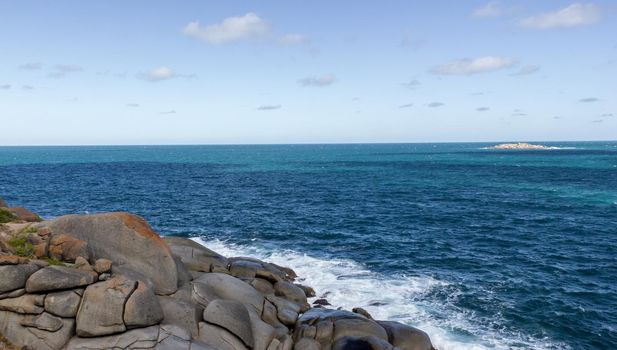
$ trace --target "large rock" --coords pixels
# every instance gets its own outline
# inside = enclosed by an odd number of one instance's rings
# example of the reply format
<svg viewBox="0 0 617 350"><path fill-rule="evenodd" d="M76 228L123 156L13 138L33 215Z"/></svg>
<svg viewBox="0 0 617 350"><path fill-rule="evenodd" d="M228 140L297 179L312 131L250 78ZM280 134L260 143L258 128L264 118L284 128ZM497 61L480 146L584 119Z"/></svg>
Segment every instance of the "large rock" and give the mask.
<svg viewBox="0 0 617 350"><path fill-rule="evenodd" d="M58 350L62 348L72 336L75 322L74 319L58 319L62 325L58 328L58 324L54 321L46 320L41 319L37 320L27 315L20 315L12 312L0 311L0 334L3 334L9 341L15 345L25 349L42 350ZM36 328L37 326L44 328L58 329L54 332L47 330ZM22 325L22 323L29 324L29 326Z"/></svg>
<svg viewBox="0 0 617 350"><path fill-rule="evenodd" d="M76 332L79 337L91 337L107 335L120 332L124 332L126 329L123 318L124 306L127 300L136 287L137 282L120 276L109 280L91 285L84 291L82 302L76 318L77 324Z"/></svg>
<svg viewBox="0 0 617 350"><path fill-rule="evenodd" d="M81 301L81 297L78 292L71 290L67 290L69 291L64 291L47 294L44 304L45 310L46 311L57 316L71 318L76 316ZM81 293L84 291L80 291Z"/></svg>
<svg viewBox="0 0 617 350"><path fill-rule="evenodd" d="M209 273L201 276L193 281L193 297L195 301L206 307L208 303L216 299L233 300L241 302L253 306L260 314L263 308L264 299L262 295L249 285L236 278L229 275L218 273Z"/></svg>
<svg viewBox="0 0 617 350"><path fill-rule="evenodd" d="M283 297L286 299L301 305L303 309L308 309L307 298L303 290L299 287L289 282L285 281L280 281L274 284L275 295Z"/></svg>
<svg viewBox="0 0 617 350"><path fill-rule="evenodd" d="M433 346L429 337L425 332L413 327L396 322L390 321L377 321L387 332L389 341L392 345L402 350L432 350Z"/></svg>
<svg viewBox="0 0 617 350"><path fill-rule="evenodd" d="M138 216L123 212L88 215L70 215L61 217L51 221L47 225L54 234L67 234L84 241L88 242L90 257L94 259L105 258L112 260L115 265L125 265L149 278L156 284L156 294L171 294L177 290L177 276L176 265L170 249L160 236L152 229L144 219Z"/></svg>
<svg viewBox="0 0 617 350"><path fill-rule="evenodd" d="M9 298L0 300L0 310L23 314L41 314L44 310L43 306L44 304L45 295L26 294L15 298Z"/></svg>
<svg viewBox="0 0 617 350"><path fill-rule="evenodd" d="M25 286L26 291L29 293L67 289L82 287L94 283L97 279L97 274L95 273L67 267L61 266L50 266L39 270L32 274L28 279Z"/></svg>
<svg viewBox="0 0 617 350"><path fill-rule="evenodd" d="M168 296L159 296L158 299L164 315L162 325L168 325L175 326L189 330L193 337L197 337L199 332L198 323L203 318L203 308L200 306L192 302L175 298Z"/></svg>
<svg viewBox="0 0 617 350"><path fill-rule="evenodd" d="M247 309L243 303L237 301L217 299L209 303L204 312L204 320L209 323L222 327L239 338L248 348L253 348L254 346L253 336L250 317Z"/></svg>
<svg viewBox="0 0 617 350"><path fill-rule="evenodd" d="M27 279L35 272L40 268L34 264L30 263L29 264L11 265L4 265L0 266L0 294L12 291L18 289L24 288Z"/></svg>
<svg viewBox="0 0 617 350"><path fill-rule="evenodd" d="M126 302L124 308L124 322L127 328L134 328L150 326L158 323L163 319L164 315L158 300L152 288L142 281L138 281L137 286Z"/></svg>
<svg viewBox="0 0 617 350"><path fill-rule="evenodd" d="M31 315L25 316L20 322L21 325L27 327L31 327L51 332L55 332L62 328L63 324L62 319L45 312L35 316Z"/></svg>
<svg viewBox="0 0 617 350"><path fill-rule="evenodd" d="M198 339L205 344L219 350L249 350L240 339L225 329L214 325L203 322L199 322L199 335Z"/></svg>
<svg viewBox="0 0 617 350"><path fill-rule="evenodd" d="M165 237L164 239L171 249L174 254L179 257L190 271L213 272L214 268L226 269L228 262L227 258L211 250L196 242L186 238L169 236L171 237Z"/></svg>
<svg viewBox="0 0 617 350"><path fill-rule="evenodd" d="M386 341L376 337L372 336L356 337L346 336L334 342L331 350L392 350L393 346Z"/></svg>
<svg viewBox="0 0 617 350"><path fill-rule="evenodd" d="M58 259L62 261L73 262L80 256L88 260L89 256L86 242L66 234L57 234L52 236L48 248L48 253L51 258Z"/></svg>
<svg viewBox="0 0 617 350"><path fill-rule="evenodd" d="M154 349L157 344L159 336L159 326L150 326L152 327L140 328L113 335L91 338L73 337L66 346L65 350L87 350L130 349Z"/></svg>

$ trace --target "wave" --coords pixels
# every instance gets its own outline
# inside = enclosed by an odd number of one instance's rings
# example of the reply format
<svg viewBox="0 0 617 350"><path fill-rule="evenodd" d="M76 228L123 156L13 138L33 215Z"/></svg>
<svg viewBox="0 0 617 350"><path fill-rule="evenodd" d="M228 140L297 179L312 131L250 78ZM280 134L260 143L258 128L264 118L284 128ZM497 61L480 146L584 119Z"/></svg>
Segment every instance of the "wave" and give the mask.
<svg viewBox="0 0 617 350"><path fill-rule="evenodd" d="M569 349L567 345L556 343L548 339L540 339L516 332L509 332L503 329L498 314L489 320L475 317L470 310L463 310L447 302L430 297L436 293L450 292L449 298L456 298L457 288L452 288L450 283L427 276L388 276L377 273L352 260L320 258L290 250L265 249L255 239L251 245L240 245L216 239L205 240L196 236L192 239L225 256L241 256L257 258L293 268L300 277L299 282L313 287L317 293L317 297L324 297L335 307L341 307L349 310L354 307L363 307L376 319L399 321L420 328L428 333L437 349L444 350Z"/></svg>

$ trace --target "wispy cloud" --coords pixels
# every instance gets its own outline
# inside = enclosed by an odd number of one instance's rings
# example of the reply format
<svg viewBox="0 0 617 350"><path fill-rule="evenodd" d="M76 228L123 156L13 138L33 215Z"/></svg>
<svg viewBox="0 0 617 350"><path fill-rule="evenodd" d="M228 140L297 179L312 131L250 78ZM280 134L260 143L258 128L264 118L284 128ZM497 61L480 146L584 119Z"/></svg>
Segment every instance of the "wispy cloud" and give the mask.
<svg viewBox="0 0 617 350"><path fill-rule="evenodd" d="M488 111L491 109L488 107L479 107L475 109L477 110L475 111L483 112Z"/></svg>
<svg viewBox="0 0 617 350"><path fill-rule="evenodd" d="M494 71L509 67L516 63L513 59L502 57L487 56L473 59L462 59L438 66L432 69L431 72L435 74L448 75L469 75Z"/></svg>
<svg viewBox="0 0 617 350"><path fill-rule="evenodd" d="M516 117L526 116L528 115L519 109L514 109L513 114L512 112L511 116Z"/></svg>
<svg viewBox="0 0 617 350"><path fill-rule="evenodd" d="M126 107L136 108L140 106L139 104L135 103L128 103L127 102Z"/></svg>
<svg viewBox="0 0 617 350"><path fill-rule="evenodd" d="M519 22L520 26L525 28L542 29L567 28L592 24L601 20L601 12L598 6L591 3L585 4L574 3L564 8L559 10L525 18Z"/></svg>
<svg viewBox="0 0 617 350"><path fill-rule="evenodd" d="M435 108L440 107L445 105L444 103L440 102L432 102L427 105L427 106L431 108Z"/></svg>
<svg viewBox="0 0 617 350"><path fill-rule="evenodd" d="M282 36L278 40L280 44L287 45L294 45L303 44L307 42L308 40L305 36L301 34L291 33L290 34L286 34Z"/></svg>
<svg viewBox="0 0 617 350"><path fill-rule="evenodd" d="M533 74L539 71L541 67L538 65L527 65L522 67L521 66L520 70L514 73L510 74L510 76L523 76Z"/></svg>
<svg viewBox="0 0 617 350"><path fill-rule="evenodd" d="M400 105L399 108L408 108L413 107L414 104L412 103L408 103L406 104Z"/></svg>
<svg viewBox="0 0 617 350"><path fill-rule="evenodd" d="M158 113L164 115L176 114L176 110L167 110L169 111L165 111Z"/></svg>
<svg viewBox="0 0 617 350"><path fill-rule="evenodd" d="M0 85L0 90L7 90L11 89L11 86L13 85L7 84L3 84L5 85Z"/></svg>
<svg viewBox="0 0 617 350"><path fill-rule="evenodd" d="M206 42L212 44L222 44L247 39L261 37L269 33L269 24L255 13L250 12L242 16L225 18L221 23L205 26L201 26L198 21L190 22L184 27L183 32L186 35Z"/></svg>
<svg viewBox="0 0 617 350"><path fill-rule="evenodd" d="M168 80L176 78L194 78L197 76L194 74L180 74L175 72L170 68L166 66L162 66L154 69L146 73L141 73L137 75L137 78L148 81L153 82L157 82L165 80Z"/></svg>
<svg viewBox="0 0 617 350"><path fill-rule="evenodd" d="M331 85L336 81L336 77L332 74L326 74L321 76L311 76L303 78L298 80L298 84L305 87L315 86L316 87L323 87Z"/></svg>
<svg viewBox="0 0 617 350"><path fill-rule="evenodd" d="M596 120L592 120L591 123L602 123L605 121L602 119L598 119Z"/></svg>
<svg viewBox="0 0 617 350"><path fill-rule="evenodd" d="M606 114L602 114L601 117L612 117L615 115L611 113L604 113Z"/></svg>
<svg viewBox="0 0 617 350"><path fill-rule="evenodd" d="M586 97L588 98L583 98L579 99L579 102L584 103L591 103L599 101L599 99L595 97Z"/></svg>
<svg viewBox="0 0 617 350"><path fill-rule="evenodd" d="M502 11L500 7L498 2L494 1L490 2L483 6L474 10L472 13L472 17L482 18L499 17L502 13Z"/></svg>
<svg viewBox="0 0 617 350"><path fill-rule="evenodd" d="M277 110L281 108L282 106L279 104L275 105L262 105L256 108L256 109L260 111Z"/></svg>
<svg viewBox="0 0 617 350"><path fill-rule="evenodd" d="M83 69L81 66L73 64L58 64L54 66L52 70L48 75L51 78L63 78L68 75L71 74L83 71Z"/></svg>
<svg viewBox="0 0 617 350"><path fill-rule="evenodd" d="M43 68L43 64L38 62L30 62L28 63L21 64L20 66L17 67L21 70L39 70Z"/></svg>
<svg viewBox="0 0 617 350"><path fill-rule="evenodd" d="M30 85L22 85L22 90L25 90L30 91L35 89L35 87Z"/></svg>
<svg viewBox="0 0 617 350"><path fill-rule="evenodd" d="M410 81L402 83L401 85L410 89L414 89L420 85L421 85L421 82L419 80L415 79L411 79Z"/></svg>

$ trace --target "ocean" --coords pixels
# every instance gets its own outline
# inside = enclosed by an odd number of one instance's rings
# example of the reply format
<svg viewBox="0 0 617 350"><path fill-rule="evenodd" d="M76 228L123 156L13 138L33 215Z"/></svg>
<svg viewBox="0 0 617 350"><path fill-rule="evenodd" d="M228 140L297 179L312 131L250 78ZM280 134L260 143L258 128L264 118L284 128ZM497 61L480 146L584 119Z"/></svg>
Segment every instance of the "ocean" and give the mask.
<svg viewBox="0 0 617 350"><path fill-rule="evenodd" d="M428 331L437 349L617 349L617 142L544 143L564 148L559 150L506 151L481 149L488 143L419 144L155 146L0 147L0 195L13 205L26 206L46 218L72 213L91 213L105 211L129 211L144 216L160 234L189 236L220 253L231 256L254 256L291 267L335 307L364 307L377 318L401 321Z"/></svg>

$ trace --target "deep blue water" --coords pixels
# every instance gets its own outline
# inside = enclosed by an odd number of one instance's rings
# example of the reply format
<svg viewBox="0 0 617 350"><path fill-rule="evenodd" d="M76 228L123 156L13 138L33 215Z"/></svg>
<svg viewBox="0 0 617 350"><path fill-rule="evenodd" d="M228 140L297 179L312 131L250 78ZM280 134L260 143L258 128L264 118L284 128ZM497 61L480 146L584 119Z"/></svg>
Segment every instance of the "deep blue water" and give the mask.
<svg viewBox="0 0 617 350"><path fill-rule="evenodd" d="M47 218L72 213L125 210L144 215L161 234L196 235L225 249L284 252L291 265L315 269L314 283L319 284L320 273L339 271L334 280L358 282L357 290L334 296L336 302L366 305L387 318L399 319L426 328L442 349L470 348L526 348L617 349L617 142L555 143L570 149L543 151L503 151L479 149L485 144L420 144L76 147L0 147L0 195L13 205L27 206ZM333 287L324 281L323 289Z"/></svg>

